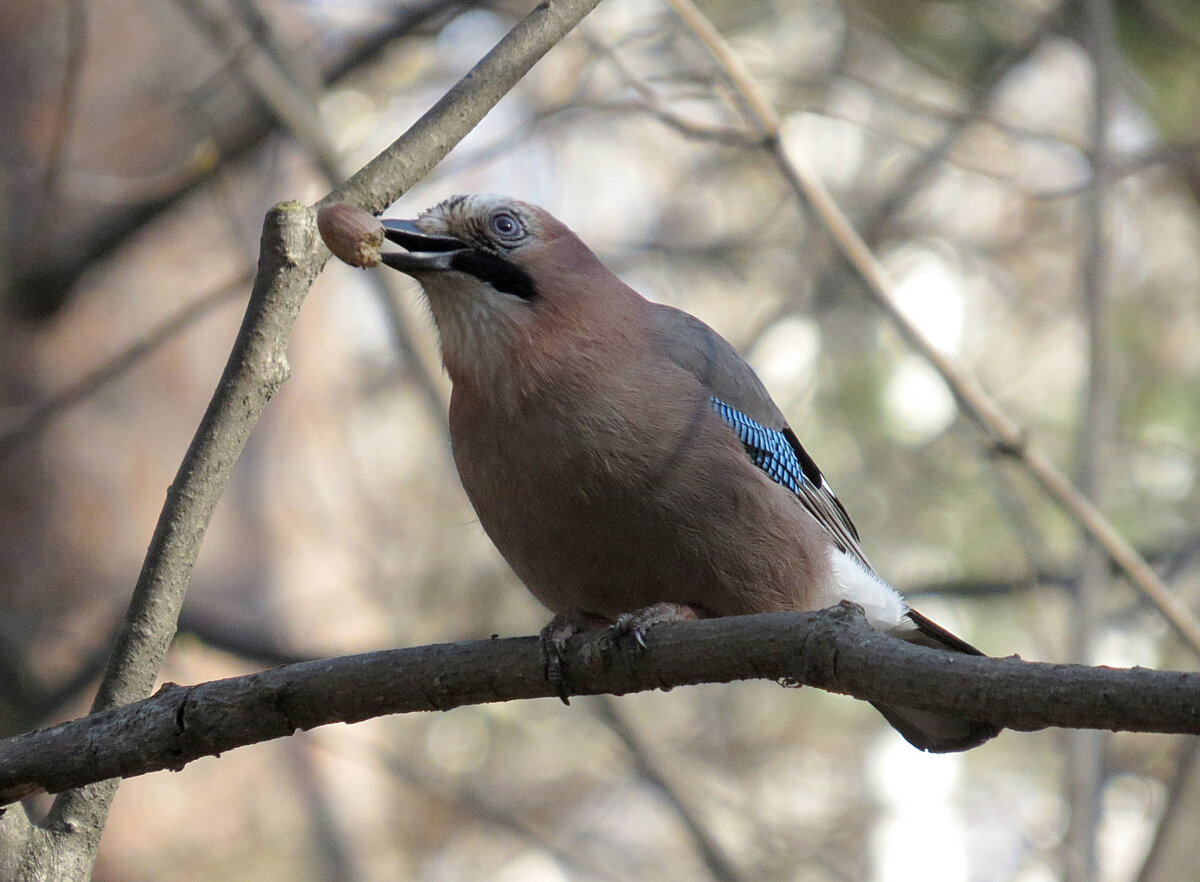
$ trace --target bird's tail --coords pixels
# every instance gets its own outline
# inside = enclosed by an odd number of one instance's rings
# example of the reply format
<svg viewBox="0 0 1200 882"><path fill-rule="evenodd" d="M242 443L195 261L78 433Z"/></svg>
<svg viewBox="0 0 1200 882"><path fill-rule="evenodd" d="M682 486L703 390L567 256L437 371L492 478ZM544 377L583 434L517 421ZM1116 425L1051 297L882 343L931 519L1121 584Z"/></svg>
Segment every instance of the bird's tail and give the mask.
<svg viewBox="0 0 1200 882"><path fill-rule="evenodd" d="M988 722L967 720L945 713L921 710L881 703L871 703L897 731L913 746L932 753L944 753L968 750L993 738L1001 731L1001 727ZM916 629L898 635L911 642L932 648L945 649L972 655L984 655L978 649L917 612L910 609L907 615Z"/></svg>

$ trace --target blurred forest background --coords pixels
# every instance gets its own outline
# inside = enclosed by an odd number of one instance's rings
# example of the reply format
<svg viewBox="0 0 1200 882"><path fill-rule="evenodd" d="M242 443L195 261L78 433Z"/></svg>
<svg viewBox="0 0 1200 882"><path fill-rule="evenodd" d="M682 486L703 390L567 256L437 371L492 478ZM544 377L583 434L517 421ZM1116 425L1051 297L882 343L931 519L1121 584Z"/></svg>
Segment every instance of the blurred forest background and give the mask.
<svg viewBox="0 0 1200 882"><path fill-rule="evenodd" d="M534 4L411 0L6 0L0 7L0 289L0 735L85 713L109 639L126 603L169 483L219 376L246 302L263 212L281 198L312 202L400 134ZM870 880L874 882L1173 882L1199 878L1200 770L1194 738L1011 731L967 755L925 756L910 748L863 702L759 681L610 699L545 700L335 726L129 781L120 788L96 867L96 880L520 880ZM900 307L948 355L976 377L1103 509L1193 609L1200 594L1200 7L1191 0L707 0L702 5L785 117L784 147L812 163L896 280ZM698 42L666 4L605 0L390 216L407 216L455 192L503 192L548 207L644 295L697 313L747 353L847 506L878 569L927 613L993 655L1195 669L1196 658L1081 539L1076 528L960 415L944 384L873 309L824 228L794 196L767 155L746 141L737 103ZM290 351L292 374L253 436L208 534L164 678L189 684L299 658L536 631L548 618L491 548L459 488L445 441L446 385L416 287L395 273L357 271L333 262L306 301Z"/></svg>

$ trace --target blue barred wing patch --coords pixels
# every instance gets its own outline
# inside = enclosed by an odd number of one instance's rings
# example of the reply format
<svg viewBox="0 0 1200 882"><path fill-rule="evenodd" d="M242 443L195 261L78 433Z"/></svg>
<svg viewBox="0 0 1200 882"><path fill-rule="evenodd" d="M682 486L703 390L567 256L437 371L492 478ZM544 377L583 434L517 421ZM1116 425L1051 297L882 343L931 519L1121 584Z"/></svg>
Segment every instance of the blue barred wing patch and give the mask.
<svg viewBox="0 0 1200 882"><path fill-rule="evenodd" d="M811 458L787 428L781 431L767 428L713 395L709 400L719 417L732 428L753 463L779 485L791 491L816 522L828 532L838 548L856 558L870 572L874 572L860 545L857 531L844 508Z"/></svg>
<svg viewBox="0 0 1200 882"><path fill-rule="evenodd" d="M734 431L754 464L777 483L798 494L805 479L801 464L791 444L782 432L767 428L714 396L709 399L715 411Z"/></svg>

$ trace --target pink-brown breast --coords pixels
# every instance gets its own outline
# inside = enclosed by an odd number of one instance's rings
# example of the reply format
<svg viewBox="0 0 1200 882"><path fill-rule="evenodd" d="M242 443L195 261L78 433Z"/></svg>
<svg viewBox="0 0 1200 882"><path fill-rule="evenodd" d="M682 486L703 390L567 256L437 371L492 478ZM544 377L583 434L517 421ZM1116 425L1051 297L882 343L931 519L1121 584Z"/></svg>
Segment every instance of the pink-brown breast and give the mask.
<svg viewBox="0 0 1200 882"><path fill-rule="evenodd" d="M553 363L522 364L521 371L536 371L542 379L517 407L500 406L487 390L456 382L449 413L455 461L464 487L488 535L527 587L552 611L583 610L609 618L662 601L684 602L720 615L822 607L828 602L828 537L790 494L754 466L729 428L713 411L706 388L670 360L653 358L635 320L619 335L536 349L554 353ZM547 322L545 333L574 333Z"/></svg>

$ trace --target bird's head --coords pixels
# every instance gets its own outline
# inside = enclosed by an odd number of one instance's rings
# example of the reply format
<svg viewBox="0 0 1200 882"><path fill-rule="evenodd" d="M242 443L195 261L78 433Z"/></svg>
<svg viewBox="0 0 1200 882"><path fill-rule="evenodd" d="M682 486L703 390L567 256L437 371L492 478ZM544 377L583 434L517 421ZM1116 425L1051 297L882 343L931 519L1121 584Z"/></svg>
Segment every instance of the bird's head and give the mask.
<svg viewBox="0 0 1200 882"><path fill-rule="evenodd" d="M449 198L411 220L383 219L386 238L406 250L382 254L382 262L416 279L423 287L439 332L444 362L453 380L492 385L500 378L571 348L578 349L597 317L621 310L636 295L613 277L573 232L543 209L505 196L468 195Z"/></svg>

